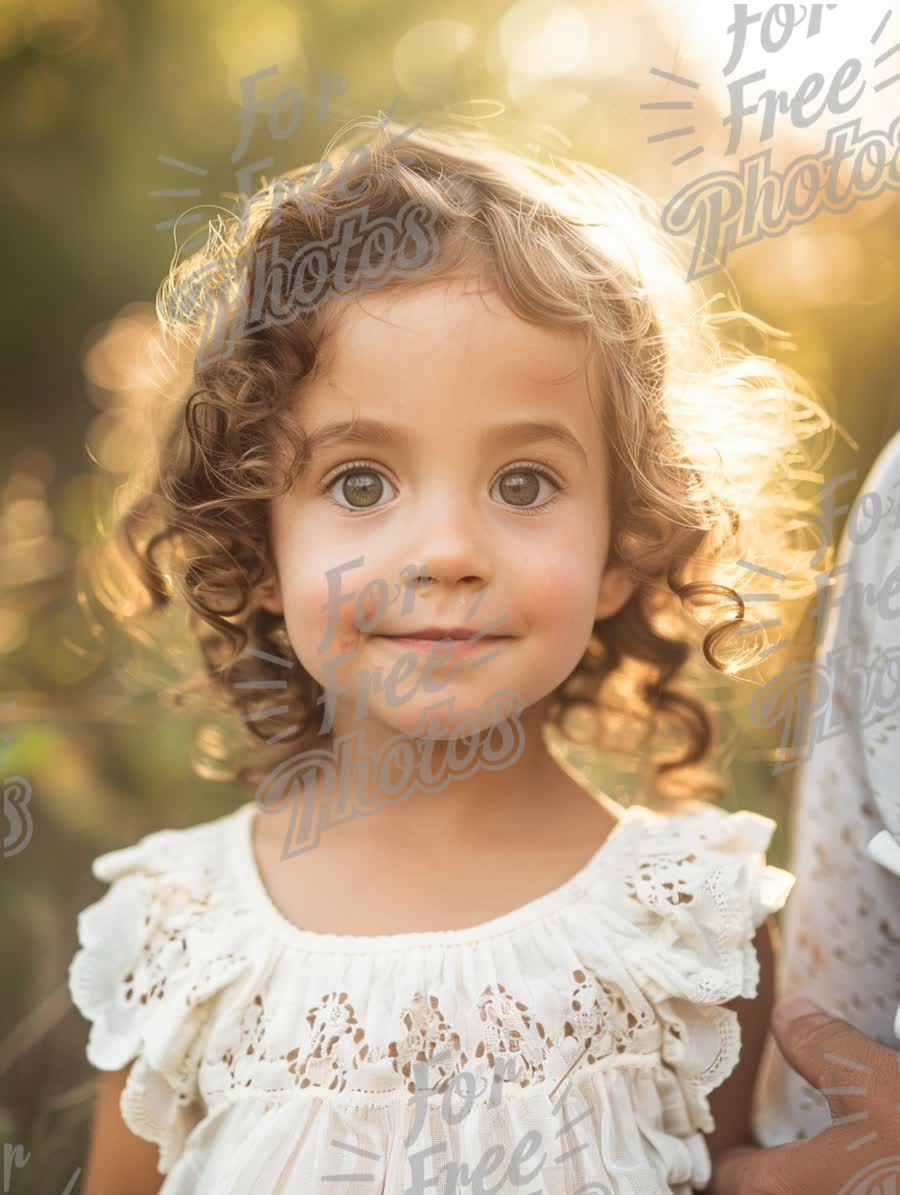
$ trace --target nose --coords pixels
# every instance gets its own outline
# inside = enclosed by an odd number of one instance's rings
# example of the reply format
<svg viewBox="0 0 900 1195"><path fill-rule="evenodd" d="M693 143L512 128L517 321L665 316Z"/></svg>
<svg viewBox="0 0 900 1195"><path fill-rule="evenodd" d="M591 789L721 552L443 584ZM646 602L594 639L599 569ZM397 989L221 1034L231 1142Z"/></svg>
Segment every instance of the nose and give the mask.
<svg viewBox="0 0 900 1195"><path fill-rule="evenodd" d="M445 590L452 591L462 586L472 594L487 584L493 574L484 512L474 508L474 504L460 497L458 487L440 487L438 491L433 490L419 517L414 519L410 540L415 546L415 571L405 570L410 576L406 579L423 594Z"/></svg>

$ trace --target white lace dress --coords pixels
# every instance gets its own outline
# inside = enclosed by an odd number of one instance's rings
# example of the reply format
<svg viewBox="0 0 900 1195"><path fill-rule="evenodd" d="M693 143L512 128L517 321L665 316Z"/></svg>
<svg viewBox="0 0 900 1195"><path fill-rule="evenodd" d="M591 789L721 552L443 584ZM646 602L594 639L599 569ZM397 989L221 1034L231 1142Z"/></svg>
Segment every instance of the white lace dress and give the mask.
<svg viewBox="0 0 900 1195"><path fill-rule="evenodd" d="M794 877L764 862L774 823L758 815L697 806L670 816L614 805L621 819L591 859L561 887L511 912L469 929L360 937L305 931L282 918L262 884L251 846L253 802L223 818L191 828L158 832L96 859L93 873L112 887L78 918L80 948L70 967L71 998L92 1025L86 1054L96 1068L115 1071L136 1060L121 1098L122 1116L132 1132L159 1145L163 1195L400 1195L413 1192L517 1191L520 1195L686 1195L710 1181L710 1159L704 1136L714 1128L707 1096L733 1072L741 1050L738 1016L721 1004L757 994L759 967L752 939L767 915L783 906Z"/></svg>

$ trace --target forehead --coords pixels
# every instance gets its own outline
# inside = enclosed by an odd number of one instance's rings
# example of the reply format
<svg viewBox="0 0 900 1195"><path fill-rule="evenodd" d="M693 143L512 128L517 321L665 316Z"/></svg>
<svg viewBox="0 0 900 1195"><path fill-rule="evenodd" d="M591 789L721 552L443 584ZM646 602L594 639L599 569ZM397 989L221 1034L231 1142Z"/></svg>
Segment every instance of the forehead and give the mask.
<svg viewBox="0 0 900 1195"><path fill-rule="evenodd" d="M364 294L359 300L329 304L319 360L313 377L304 384L300 415L305 428L326 415L374 412L413 422L452 416L457 424L477 424L499 418L553 413L566 419L574 432L587 436L597 425L597 388L586 348L586 337L579 331L528 322L509 309L502 297L474 275Z"/></svg>

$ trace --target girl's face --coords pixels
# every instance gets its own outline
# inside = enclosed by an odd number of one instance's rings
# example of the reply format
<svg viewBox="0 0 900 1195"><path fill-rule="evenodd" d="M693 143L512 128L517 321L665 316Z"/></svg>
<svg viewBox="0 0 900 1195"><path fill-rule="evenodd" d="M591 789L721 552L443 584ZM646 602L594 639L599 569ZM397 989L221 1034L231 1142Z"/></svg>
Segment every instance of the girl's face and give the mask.
<svg viewBox="0 0 900 1195"><path fill-rule="evenodd" d="M324 706L322 730L339 736L377 721L385 733L444 738L453 720L425 723L425 712L451 700L450 713L476 712L466 734L510 715L508 707L491 718L492 695L513 692L526 709L550 694L575 668L586 650L595 619L614 614L634 588L625 570L605 567L610 536L606 450L581 361L583 341L573 332L531 325L513 314L494 292L480 293L459 277L390 292L369 293L362 303L342 304L329 358L302 387L298 400L302 427L315 443L311 459L289 492L271 505L271 520L277 579L260 589L260 605L283 615L293 649L303 667L333 695L333 722ZM436 628L484 635L476 644L460 649L402 640ZM357 430L333 429L327 437L319 432L358 419Z"/></svg>

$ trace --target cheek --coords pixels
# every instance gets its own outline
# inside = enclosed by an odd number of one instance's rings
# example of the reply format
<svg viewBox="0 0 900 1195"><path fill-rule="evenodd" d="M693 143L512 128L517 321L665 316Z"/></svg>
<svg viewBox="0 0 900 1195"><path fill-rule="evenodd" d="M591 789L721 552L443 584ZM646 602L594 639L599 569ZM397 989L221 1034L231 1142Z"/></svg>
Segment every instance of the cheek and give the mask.
<svg viewBox="0 0 900 1195"><path fill-rule="evenodd" d="M524 602L532 619L541 625L557 627L562 632L580 635L586 626L588 634L592 625L598 596L598 580L594 579L592 571L573 554L542 561L528 579L524 592Z"/></svg>
<svg viewBox="0 0 900 1195"><path fill-rule="evenodd" d="M289 635L296 654L315 676L320 672L323 661L356 651L366 639L391 623L390 598L399 599L399 587L369 575L364 565L348 569L347 562L361 553L333 558L320 552L316 554L298 555L294 558L302 562L283 578L285 617Z"/></svg>
<svg viewBox="0 0 900 1195"><path fill-rule="evenodd" d="M353 650L357 645L359 633L356 623L356 601L352 599L341 602L338 597L346 597L355 591L355 586L344 583L338 596L330 591L325 567L311 566L296 577L296 583L288 597L290 619L296 630L297 645L307 654L319 659Z"/></svg>

